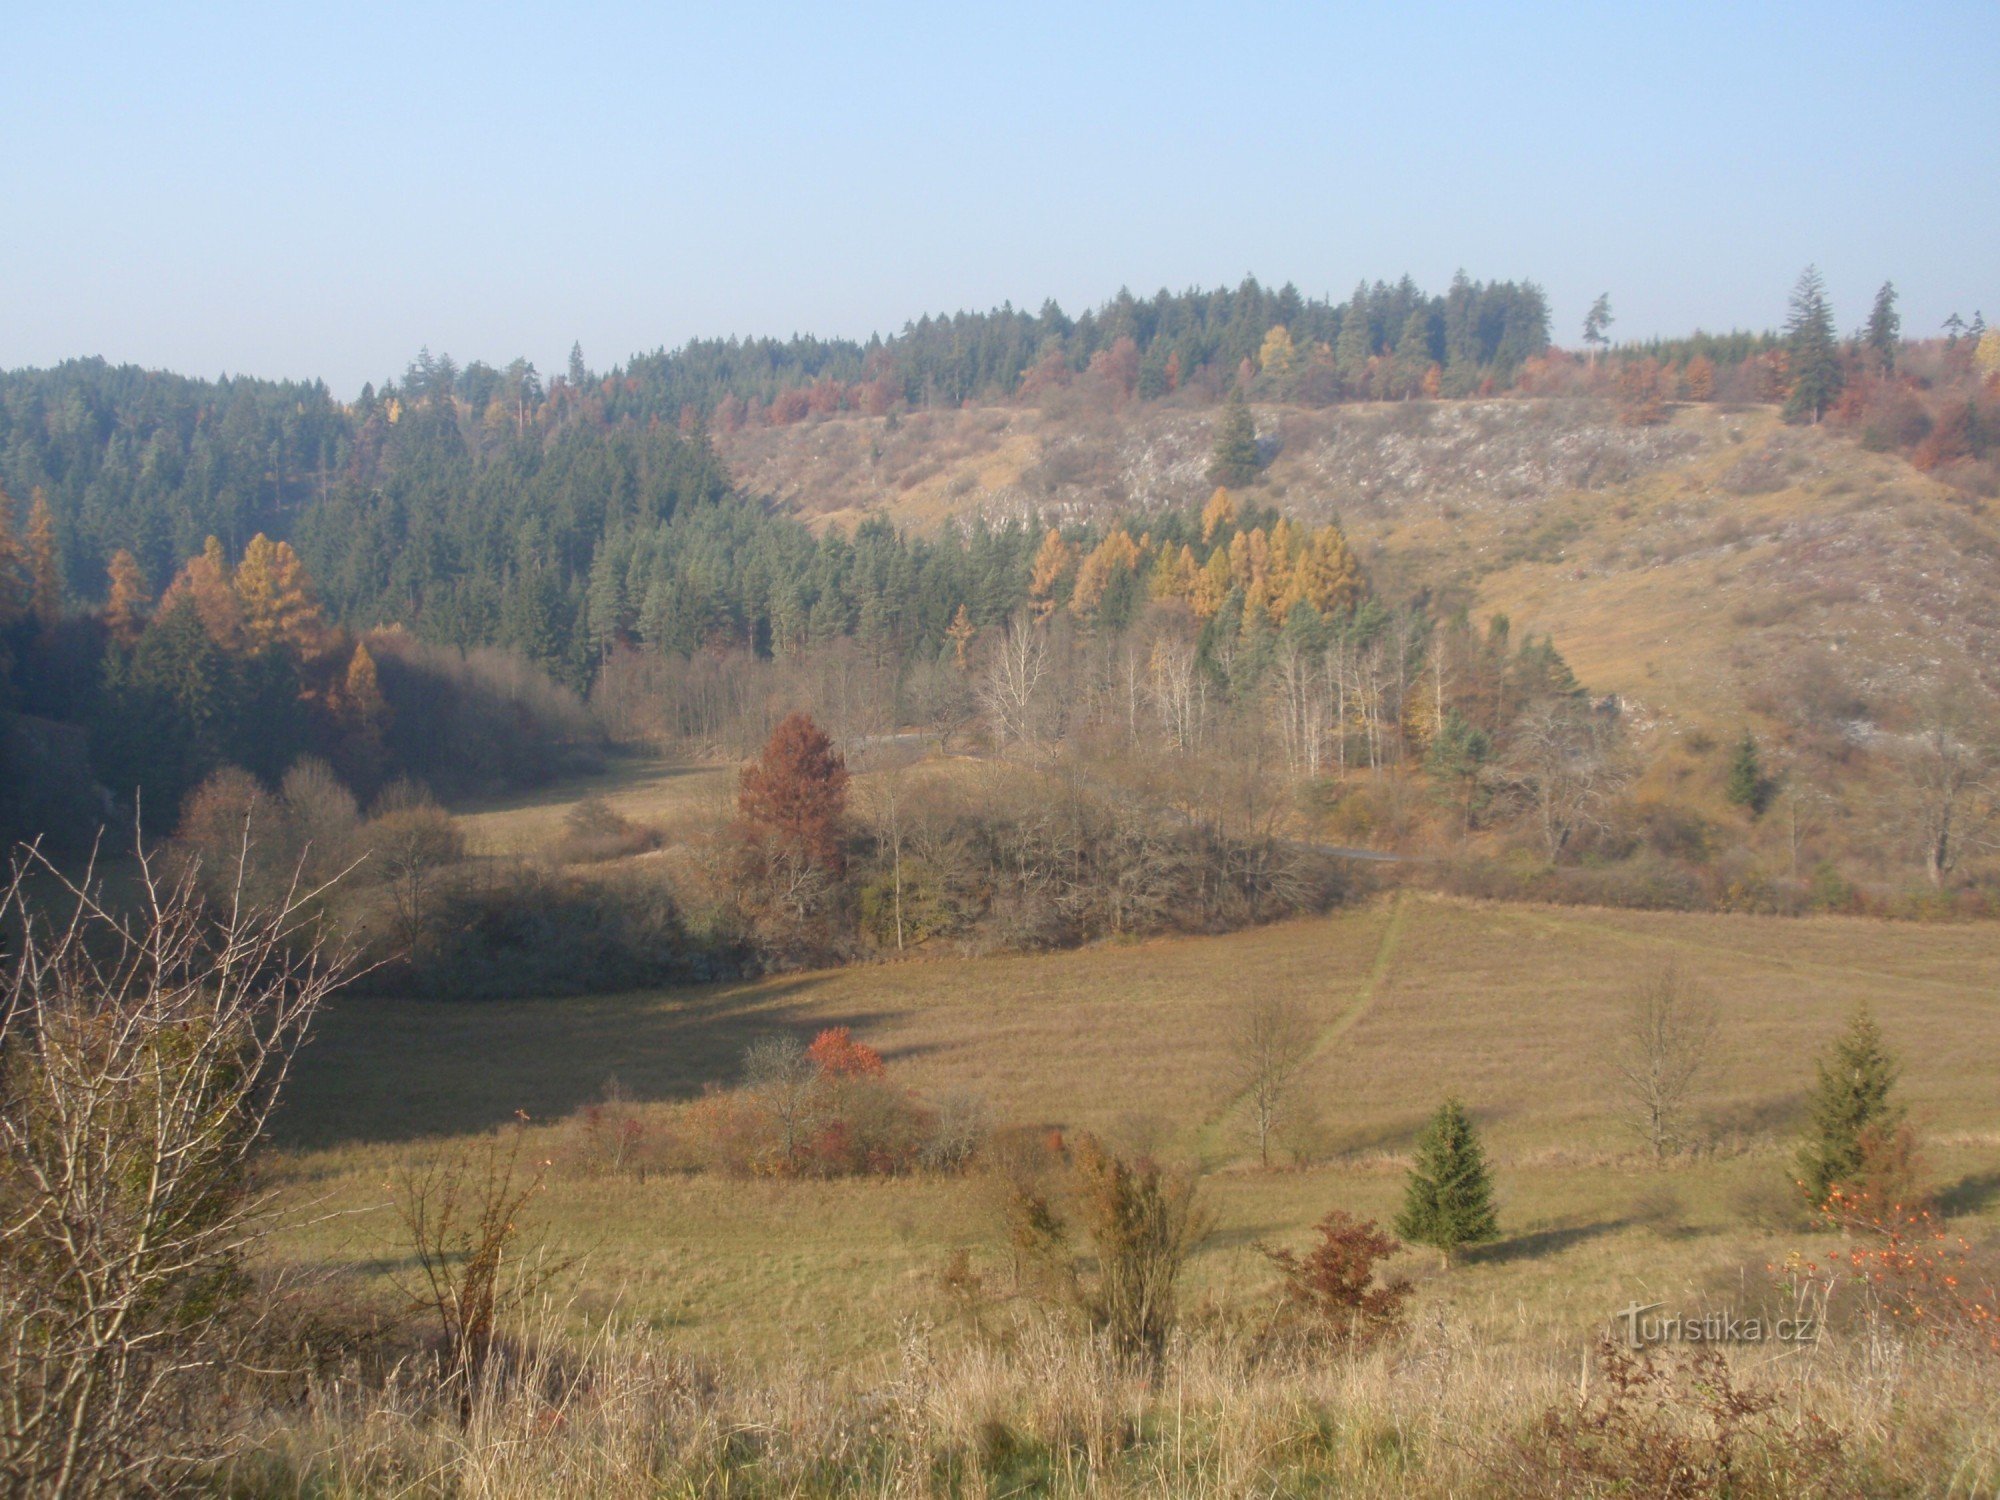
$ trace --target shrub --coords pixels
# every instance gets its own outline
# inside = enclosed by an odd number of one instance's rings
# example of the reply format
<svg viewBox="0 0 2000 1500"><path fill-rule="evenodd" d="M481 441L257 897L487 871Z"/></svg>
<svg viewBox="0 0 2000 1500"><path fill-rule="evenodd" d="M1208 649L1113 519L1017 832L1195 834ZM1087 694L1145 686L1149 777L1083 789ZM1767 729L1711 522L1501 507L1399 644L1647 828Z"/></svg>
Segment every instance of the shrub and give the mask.
<svg viewBox="0 0 2000 1500"><path fill-rule="evenodd" d="M1413 1286L1404 1278L1377 1282L1379 1264L1402 1249L1399 1243L1381 1232L1372 1220L1358 1220L1343 1211L1333 1210L1313 1226L1318 1242L1302 1255L1283 1249L1264 1249L1265 1256L1279 1272L1281 1309L1296 1318L1307 1338L1338 1348L1367 1344L1399 1331Z"/></svg>
<svg viewBox="0 0 2000 1500"><path fill-rule="evenodd" d="M1531 1428L1501 1449L1499 1465L1508 1492L1549 1496L1625 1494L1661 1497L1852 1495L1865 1492L1845 1460L1845 1435L1811 1411L1793 1417L1781 1411L1775 1396L1740 1386L1721 1351L1709 1344L1671 1353L1622 1348L1606 1336L1597 1346L1596 1367L1602 1387L1583 1401L1552 1406Z"/></svg>
<svg viewBox="0 0 2000 1500"><path fill-rule="evenodd" d="M600 798L592 797L578 802L565 814L563 832L549 851L551 856L562 863L590 863L625 858L659 848L665 840L660 830L640 825L627 818Z"/></svg>
<svg viewBox="0 0 2000 1500"><path fill-rule="evenodd" d="M1213 1219L1198 1199L1194 1179L1147 1159L1128 1161L1108 1152L1093 1137L1083 1136L1074 1147L1061 1188L1054 1196L1025 1179L1011 1185L1005 1210L1011 1239L1043 1295L1079 1313L1090 1332L1104 1339L1113 1357L1157 1377L1178 1318L1176 1289L1187 1260L1212 1231ZM1079 1238L1089 1251L1079 1255Z"/></svg>

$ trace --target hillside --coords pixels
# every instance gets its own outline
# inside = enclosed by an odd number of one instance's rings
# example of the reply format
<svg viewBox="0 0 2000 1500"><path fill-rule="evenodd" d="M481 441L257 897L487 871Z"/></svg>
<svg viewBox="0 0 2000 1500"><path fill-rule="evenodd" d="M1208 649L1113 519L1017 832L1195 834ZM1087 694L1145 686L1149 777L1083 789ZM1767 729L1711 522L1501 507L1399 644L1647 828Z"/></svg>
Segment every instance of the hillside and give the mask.
<svg viewBox="0 0 2000 1500"><path fill-rule="evenodd" d="M1659 427L1619 426L1609 405L1584 400L1508 400L1464 403L1393 403L1318 410L1260 405L1255 416L1267 466L1251 496L1311 521L1339 518L1384 592L1463 602L1476 618L1503 611L1520 631L1545 632L1593 691L1617 695L1652 749L1731 738L1749 726L1823 762L1867 736L1896 699L1962 679L2000 688L2000 527L1984 504L1831 430L1783 426L1774 407L1683 404ZM770 495L819 527L848 527L871 515L919 530L974 516L1068 521L1197 506L1212 487L1206 474L1217 411L1153 404L1106 412L1074 402L1041 408L983 408L909 415L898 423L855 417L728 434L719 451L740 486ZM1688 754L1654 765L1662 787L1689 776Z"/></svg>

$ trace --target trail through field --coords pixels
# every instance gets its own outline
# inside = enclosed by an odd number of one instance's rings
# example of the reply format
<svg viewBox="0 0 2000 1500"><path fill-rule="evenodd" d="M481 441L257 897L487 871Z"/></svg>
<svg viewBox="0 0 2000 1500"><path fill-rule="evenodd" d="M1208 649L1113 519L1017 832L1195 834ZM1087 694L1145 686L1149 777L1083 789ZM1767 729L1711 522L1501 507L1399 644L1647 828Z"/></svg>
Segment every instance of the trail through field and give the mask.
<svg viewBox="0 0 2000 1500"><path fill-rule="evenodd" d="M1407 890L1398 889L1392 896L1374 956L1351 1001L1315 1036L1311 1048L1300 1061L1300 1071L1331 1051L1338 1042L1370 1010L1393 966L1405 927L1412 898ZM1234 1152L1223 1136L1242 1108L1249 1090L1247 1085L1225 1101L1201 1128L1196 1148L1204 1172L1225 1163Z"/></svg>
<svg viewBox="0 0 2000 1500"><path fill-rule="evenodd" d="M1408 891L1399 889L1392 896L1389 916L1381 935L1373 961L1354 998L1338 1017L1322 1032L1308 1057L1309 1062L1324 1056L1361 1018L1372 1006L1392 968L1407 921L1407 915L1412 899Z"/></svg>

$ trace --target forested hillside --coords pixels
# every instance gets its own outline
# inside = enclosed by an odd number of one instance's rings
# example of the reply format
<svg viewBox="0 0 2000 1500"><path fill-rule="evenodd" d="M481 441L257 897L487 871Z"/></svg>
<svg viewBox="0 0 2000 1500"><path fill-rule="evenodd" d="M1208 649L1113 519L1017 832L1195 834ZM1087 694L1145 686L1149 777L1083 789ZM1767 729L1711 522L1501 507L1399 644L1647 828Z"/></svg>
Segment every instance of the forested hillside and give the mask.
<svg viewBox="0 0 2000 1500"><path fill-rule="evenodd" d="M1054 309L931 318L872 344L699 344L596 375L577 353L557 378L422 355L401 377L343 404L318 385L192 380L83 362L0 377L0 668L16 775L12 819L82 826L137 790L170 808L218 765L240 764L273 781L301 754L319 755L364 794L407 774L449 793L545 780L611 735L711 753L754 745L785 704L809 703L845 735L922 722L1008 746L1155 745L1210 759L1269 752L1291 790L1337 807L1337 836L1399 846L1521 838L1549 864L1742 850L1798 883L1814 859L1868 849L1879 877L1914 859L1940 884L1983 849L1966 800L1984 771L1927 793L1919 748L1987 744L1985 727L1940 728L1937 704L1988 712L2000 553L1983 501L2000 490L2000 335L1974 326L1928 342L1901 339L1886 286L1864 337L1842 344L1816 277L1806 275L1787 332L1611 348L1597 308L1580 355L1552 348L1534 286L1457 280L1442 298L1380 282L1336 306L1262 288L1115 301L1073 322ZM1700 746L1740 740L1740 798ZM1782 849L1761 818L1783 790L1791 829ZM1583 764L1583 804L1563 811L1555 783Z"/></svg>

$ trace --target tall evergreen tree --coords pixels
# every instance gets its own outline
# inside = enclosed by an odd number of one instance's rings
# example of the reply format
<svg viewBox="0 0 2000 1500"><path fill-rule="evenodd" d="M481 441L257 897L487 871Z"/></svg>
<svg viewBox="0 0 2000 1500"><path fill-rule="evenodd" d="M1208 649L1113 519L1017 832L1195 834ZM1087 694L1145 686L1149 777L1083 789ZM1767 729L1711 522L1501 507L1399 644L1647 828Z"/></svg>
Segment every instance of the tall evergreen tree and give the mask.
<svg viewBox="0 0 2000 1500"><path fill-rule="evenodd" d="M1358 284L1352 297L1343 310L1335 347L1336 362L1344 379L1352 386L1360 381L1375 350L1372 336L1370 295L1365 281Z"/></svg>
<svg viewBox="0 0 2000 1500"><path fill-rule="evenodd" d="M1415 1157L1408 1176L1404 1205L1395 1223L1395 1233L1404 1240L1437 1248L1447 1268L1460 1248L1493 1240L1499 1231L1485 1155L1470 1117L1457 1097L1448 1096L1417 1139Z"/></svg>
<svg viewBox="0 0 2000 1500"><path fill-rule="evenodd" d="M1758 748L1754 735L1747 728L1732 755L1725 795L1732 804L1750 809L1753 815L1761 815L1769 801L1771 786L1764 773Z"/></svg>
<svg viewBox="0 0 2000 1500"><path fill-rule="evenodd" d="M1253 417L1239 389L1233 392L1223 408L1218 425L1209 478L1218 485L1232 487L1248 484L1256 477L1259 466Z"/></svg>
<svg viewBox="0 0 2000 1500"><path fill-rule="evenodd" d="M1890 1097L1901 1070L1865 1004L1858 1008L1845 1031L1817 1064L1817 1081L1810 1107L1810 1123L1798 1160L1802 1186L1814 1206L1824 1204L1834 1188L1855 1183L1866 1170L1868 1144L1900 1124L1905 1110Z"/></svg>
<svg viewBox="0 0 2000 1500"><path fill-rule="evenodd" d="M1863 340L1880 370L1885 374L1893 370L1900 347L1900 315L1896 308L1897 294L1892 282L1885 281L1876 296L1866 326Z"/></svg>
<svg viewBox="0 0 2000 1500"><path fill-rule="evenodd" d="M1786 330L1792 388L1783 413L1785 421L1817 423L1841 391L1844 381L1832 312L1826 297L1823 281L1815 266L1808 266L1800 277L1791 298Z"/></svg>
<svg viewBox="0 0 2000 1500"><path fill-rule="evenodd" d="M1609 344L1607 329L1615 320L1611 311L1608 293L1601 293L1593 302L1587 314L1583 327L1582 335L1583 341L1589 349L1593 367L1598 353Z"/></svg>

